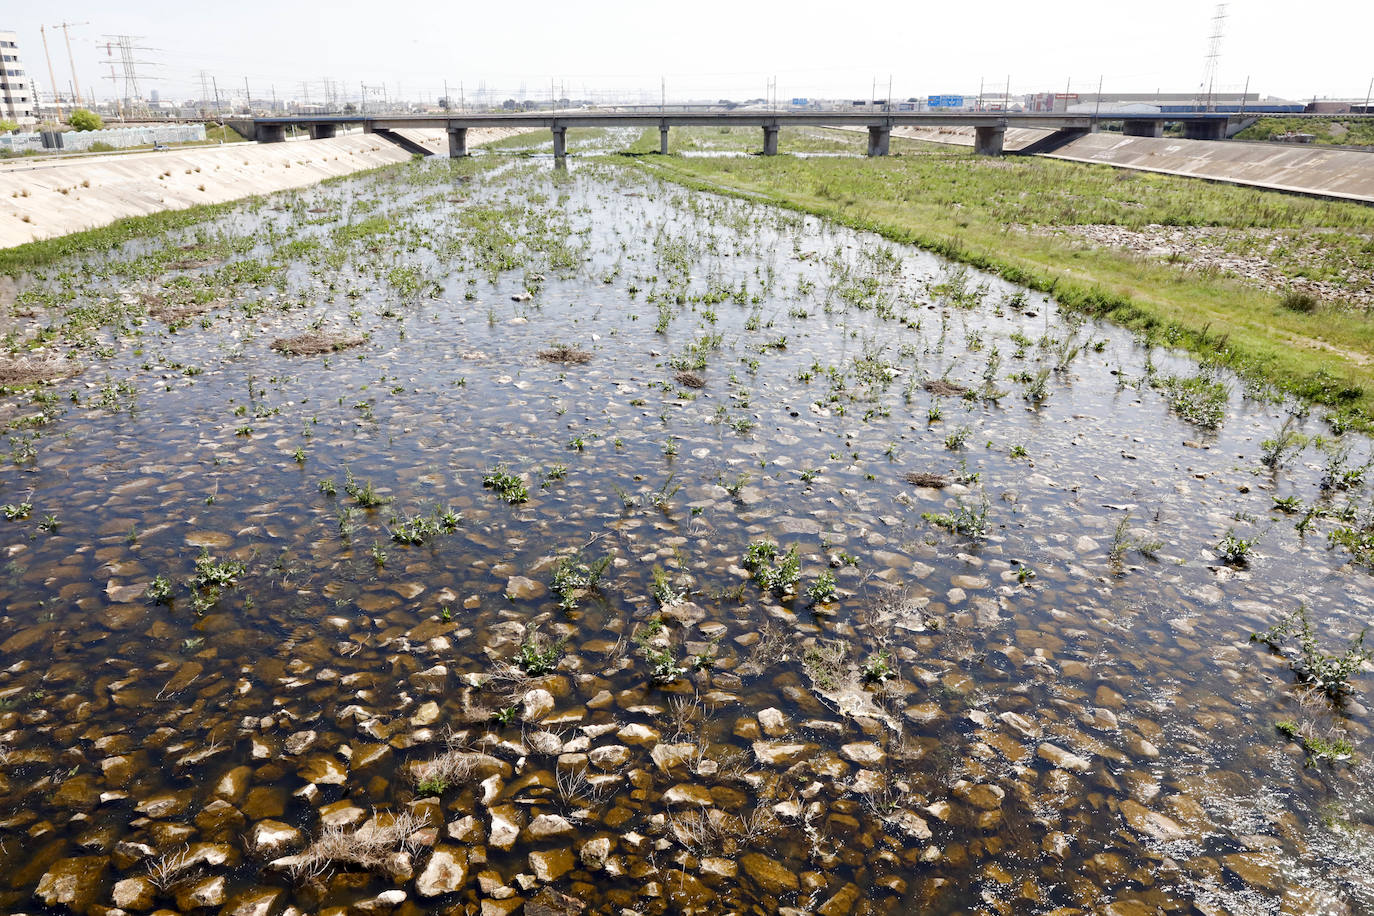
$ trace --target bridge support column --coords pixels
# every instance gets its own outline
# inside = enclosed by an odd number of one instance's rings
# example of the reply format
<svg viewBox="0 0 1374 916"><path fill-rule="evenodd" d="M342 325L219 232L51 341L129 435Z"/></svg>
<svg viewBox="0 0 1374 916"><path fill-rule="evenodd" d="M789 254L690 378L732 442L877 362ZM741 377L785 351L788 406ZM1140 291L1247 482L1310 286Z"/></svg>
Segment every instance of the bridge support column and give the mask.
<svg viewBox="0 0 1374 916"><path fill-rule="evenodd" d="M1128 120L1123 121L1123 132L1124 136L1163 138L1163 122L1156 120Z"/></svg>
<svg viewBox="0 0 1374 916"><path fill-rule="evenodd" d="M269 143L284 142L286 138L284 125L278 124L259 124L256 128L256 140L261 143Z"/></svg>
<svg viewBox="0 0 1374 916"><path fill-rule="evenodd" d="M467 128L459 128L451 127L447 130L448 138L449 158L462 158L468 155L466 142Z"/></svg>
<svg viewBox="0 0 1374 916"><path fill-rule="evenodd" d="M561 160L566 158L566 126L559 125L555 125L551 128L553 143L553 152L555 159Z"/></svg>
<svg viewBox="0 0 1374 916"><path fill-rule="evenodd" d="M1226 140L1226 126L1227 122L1225 117L1198 121L1188 121L1184 123L1185 138L1193 140Z"/></svg>
<svg viewBox="0 0 1374 916"><path fill-rule="evenodd" d="M882 126L869 126L868 131L869 135L867 155L871 157L878 156L887 156L889 152L891 128Z"/></svg>
<svg viewBox="0 0 1374 916"><path fill-rule="evenodd" d="M778 142L779 126L763 126L764 137L763 150L763 155L768 156L777 155L778 149Z"/></svg>
<svg viewBox="0 0 1374 916"><path fill-rule="evenodd" d="M666 123L659 126L660 138L660 154L665 155L669 154L669 127Z"/></svg>
<svg viewBox="0 0 1374 916"><path fill-rule="evenodd" d="M1006 126L986 126L980 125L975 127L975 140L974 151L976 155L998 156L1002 155Z"/></svg>
<svg viewBox="0 0 1374 916"><path fill-rule="evenodd" d="M330 139L335 137L337 133L337 126L331 123L329 124L312 124L308 125L308 132L310 139L314 140L323 139Z"/></svg>

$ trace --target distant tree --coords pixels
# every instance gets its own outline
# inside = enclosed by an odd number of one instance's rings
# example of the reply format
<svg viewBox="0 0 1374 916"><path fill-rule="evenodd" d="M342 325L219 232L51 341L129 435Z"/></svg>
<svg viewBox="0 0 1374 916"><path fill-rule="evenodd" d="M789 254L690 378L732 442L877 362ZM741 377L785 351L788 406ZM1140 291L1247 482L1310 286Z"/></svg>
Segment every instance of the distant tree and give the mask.
<svg viewBox="0 0 1374 916"><path fill-rule="evenodd" d="M69 125L79 131L99 130L104 125L100 115L86 109L75 109L68 118Z"/></svg>
<svg viewBox="0 0 1374 916"><path fill-rule="evenodd" d="M353 114L357 112L357 107L353 102L349 102L344 105L343 110L345 114Z"/></svg>
<svg viewBox="0 0 1374 916"><path fill-rule="evenodd" d="M12 120L6 119L0 119L0 134L13 132L19 129L18 123Z"/></svg>

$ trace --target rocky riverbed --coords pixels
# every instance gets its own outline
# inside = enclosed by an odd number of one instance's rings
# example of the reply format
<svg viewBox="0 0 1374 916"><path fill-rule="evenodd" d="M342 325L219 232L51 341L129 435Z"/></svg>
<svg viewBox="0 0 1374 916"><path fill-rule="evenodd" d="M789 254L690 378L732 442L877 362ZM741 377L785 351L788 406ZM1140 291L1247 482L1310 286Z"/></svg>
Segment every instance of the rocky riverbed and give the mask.
<svg viewBox="0 0 1374 916"><path fill-rule="evenodd" d="M1044 297L814 218L668 187L619 164L491 157L416 164L247 204L210 222L22 278L5 320L13 366L50 366L49 383L6 391L0 616L0 909L10 912L433 913L1360 913L1374 906L1368 661L1355 660L1335 687L1314 677L1313 651L1340 658L1372 616L1366 439L1153 340L1063 314Z"/></svg>

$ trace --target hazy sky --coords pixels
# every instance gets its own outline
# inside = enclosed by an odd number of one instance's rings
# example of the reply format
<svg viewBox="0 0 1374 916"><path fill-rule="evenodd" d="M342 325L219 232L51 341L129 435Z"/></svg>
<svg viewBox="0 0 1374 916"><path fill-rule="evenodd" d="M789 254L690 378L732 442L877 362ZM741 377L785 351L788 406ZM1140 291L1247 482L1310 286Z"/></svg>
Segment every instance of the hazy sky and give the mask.
<svg viewBox="0 0 1374 916"><path fill-rule="evenodd" d="M877 96L901 98L938 93L976 93L982 79L990 91L1044 91L1095 91L1101 76L1104 91L1196 91L1203 77L1215 4L1188 0L1019 2L756 3L716 0L669 4L620 0L557 3L539 0L518 3L243 0L211 6L170 0L17 0L6 3L0 28L18 31L24 63L47 94L49 79L38 27L73 21L72 47L82 91L112 95L104 41L117 33L138 36L144 91L156 88L165 99L198 97L202 69L215 78L222 93L241 92L246 77L254 97L301 96L303 81L316 99L328 77L356 98L360 84L385 85L390 96L437 97L447 79L455 97L460 83L470 101L481 84L494 96L548 98L552 79L564 94L576 97L637 88L656 101L664 78L669 98L760 97L775 76L778 97L866 97L877 83ZM1228 4L1216 89L1238 92L1249 78L1252 92L1298 99L1364 96L1374 74L1374 5L1366 0L1237 0ZM71 75L61 31L48 29L48 42L57 82L66 93Z"/></svg>

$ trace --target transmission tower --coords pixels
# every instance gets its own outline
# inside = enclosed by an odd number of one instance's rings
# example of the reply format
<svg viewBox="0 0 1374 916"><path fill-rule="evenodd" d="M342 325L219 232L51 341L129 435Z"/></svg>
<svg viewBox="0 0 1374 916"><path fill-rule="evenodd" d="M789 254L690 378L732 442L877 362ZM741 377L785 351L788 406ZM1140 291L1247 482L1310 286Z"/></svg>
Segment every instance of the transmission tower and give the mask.
<svg viewBox="0 0 1374 916"><path fill-rule="evenodd" d="M107 54L107 60L112 70L110 78L113 85L119 77L115 76L113 60L117 54L124 85L124 97L128 100L131 110L141 110L145 108L139 83L141 77L137 69L141 66L150 66L153 62L136 59L135 52L158 50L134 44L142 36L118 35L106 35L105 47Z"/></svg>
<svg viewBox="0 0 1374 916"><path fill-rule="evenodd" d="M1206 111L1214 110L1214 92L1219 61L1227 14L1227 2L1217 3L1212 19L1212 24L1202 83L1199 88L1199 106Z"/></svg>

